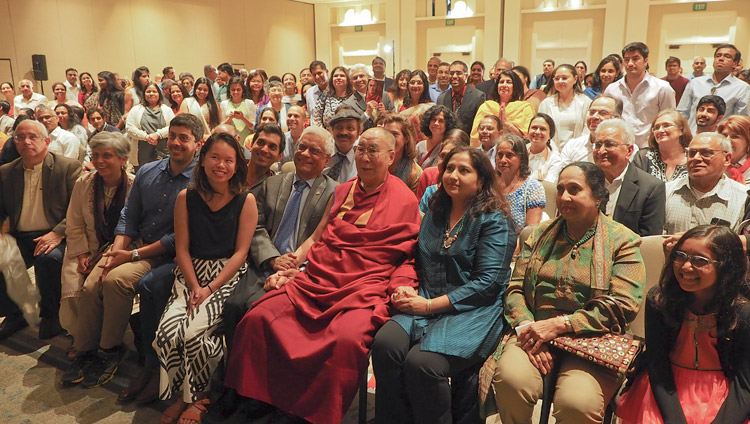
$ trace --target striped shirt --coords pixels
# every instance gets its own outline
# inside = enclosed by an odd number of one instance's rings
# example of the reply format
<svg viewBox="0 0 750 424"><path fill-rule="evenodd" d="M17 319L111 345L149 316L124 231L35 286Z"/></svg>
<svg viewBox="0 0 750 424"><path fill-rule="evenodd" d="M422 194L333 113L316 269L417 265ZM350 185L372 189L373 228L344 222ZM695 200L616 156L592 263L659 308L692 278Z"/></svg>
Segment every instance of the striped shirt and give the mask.
<svg viewBox="0 0 750 424"><path fill-rule="evenodd" d="M747 187L722 175L721 178L711 191L698 197L699 193L693 190L690 184L688 174L666 183L666 209L665 234L673 234L686 231L698 225L710 224L713 218L718 218L729 222L730 228L737 229L745 215L745 206L748 199Z"/></svg>

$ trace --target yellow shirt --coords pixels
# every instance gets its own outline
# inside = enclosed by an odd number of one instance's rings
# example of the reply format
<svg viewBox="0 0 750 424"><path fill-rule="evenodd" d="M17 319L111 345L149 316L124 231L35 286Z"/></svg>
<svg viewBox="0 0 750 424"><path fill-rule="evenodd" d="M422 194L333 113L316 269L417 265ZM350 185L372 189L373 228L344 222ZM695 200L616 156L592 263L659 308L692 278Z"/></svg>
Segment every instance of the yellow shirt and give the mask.
<svg viewBox="0 0 750 424"><path fill-rule="evenodd" d="M24 169L24 190L22 207L17 229L24 232L33 231L47 230L51 228L45 215L44 208L42 186L42 169L43 163L39 163L31 169Z"/></svg>

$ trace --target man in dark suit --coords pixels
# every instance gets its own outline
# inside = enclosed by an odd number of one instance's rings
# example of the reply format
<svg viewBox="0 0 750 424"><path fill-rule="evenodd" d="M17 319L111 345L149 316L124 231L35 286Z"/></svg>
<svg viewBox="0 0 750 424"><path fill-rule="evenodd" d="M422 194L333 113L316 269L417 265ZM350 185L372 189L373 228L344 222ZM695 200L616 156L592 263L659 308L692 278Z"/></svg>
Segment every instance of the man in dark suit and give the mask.
<svg viewBox="0 0 750 424"><path fill-rule="evenodd" d="M65 246L66 213L74 185L81 172L81 164L76 160L48 152L49 137L46 128L40 122L25 120L19 124L14 134L14 142L21 157L0 167L0 222L10 218L10 234L15 237L27 268L34 265L36 282L41 295L40 307L41 319L39 337L43 339L50 338L62 332L58 316L61 291L60 273ZM0 339L6 338L28 325L19 307L9 298L5 278L0 273L0 314L6 317L0 327Z"/></svg>
<svg viewBox="0 0 750 424"><path fill-rule="evenodd" d="M362 117L363 131L375 126L374 114L388 111L395 112L395 108L389 94L384 89L381 94L382 98L380 104L374 101L366 102L368 86L370 79L366 66L362 64L355 64L350 69L350 80L354 89L353 93L344 101L345 105L349 106Z"/></svg>
<svg viewBox="0 0 750 424"><path fill-rule="evenodd" d="M665 185L661 180L629 163L629 158L634 149L635 135L630 125L620 118L612 118L599 123L596 130L593 155L595 163L601 167L604 172L610 196L606 209L606 214L641 236L662 234L665 220L665 206L666 202Z"/></svg>
<svg viewBox="0 0 750 424"><path fill-rule="evenodd" d="M303 131L294 155L295 171L270 177L265 182L257 195L258 209L258 224L252 240L249 257L250 268L226 302L223 314L227 345L231 347L235 327L253 303L265 294L269 288L264 286L266 277L276 271L299 267L293 252L312 235L324 215L330 208L329 202L337 183L322 172L328 164L334 151L334 140L328 131L318 127L309 127Z"/></svg>
<svg viewBox="0 0 750 424"><path fill-rule="evenodd" d="M485 93L486 96L488 96L494 84L496 76L503 70L509 70L515 66L513 62L509 60L504 58L499 58L496 62L493 69L490 70L490 79L477 84L475 88Z"/></svg>
<svg viewBox="0 0 750 424"><path fill-rule="evenodd" d="M449 68L451 88L439 96L437 104L445 106L455 112L459 117L461 124L461 128L468 134L470 134L475 116L478 109L485 100L486 95L482 92L466 84L466 79L468 75L468 66L463 61L454 61Z"/></svg>

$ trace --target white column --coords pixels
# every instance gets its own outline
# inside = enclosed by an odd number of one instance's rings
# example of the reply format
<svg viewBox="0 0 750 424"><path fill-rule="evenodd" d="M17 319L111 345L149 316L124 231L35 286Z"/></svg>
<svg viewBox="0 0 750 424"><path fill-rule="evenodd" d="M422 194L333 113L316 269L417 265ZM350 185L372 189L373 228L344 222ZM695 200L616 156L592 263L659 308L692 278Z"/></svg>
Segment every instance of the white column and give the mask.
<svg viewBox="0 0 750 424"><path fill-rule="evenodd" d="M627 14L627 23L625 27L625 40L617 51L621 51L625 44L638 41L646 43L647 39L649 7L649 0L629 0Z"/></svg>
<svg viewBox="0 0 750 424"><path fill-rule="evenodd" d="M399 46L401 38L401 24L400 17L401 13L398 0L386 0L386 14L385 19L386 23L385 38L385 43L390 45L394 40L396 51L384 56L387 62L386 71L386 75L393 77L394 64L396 73L401 69L400 64L401 63L399 50L401 50Z"/></svg>
<svg viewBox="0 0 750 424"><path fill-rule="evenodd" d="M427 58L416 58L416 40L417 36L416 13L416 1L401 1L400 16L400 40L396 38L396 54L400 59L400 68L415 69L425 69ZM423 62L420 66L419 62Z"/></svg>
<svg viewBox="0 0 750 424"><path fill-rule="evenodd" d="M521 39L521 24L522 20L521 9L521 0L506 0L504 12L502 17L503 29L503 40L502 57L515 61L516 63L520 63L521 57L520 53ZM499 58L499 56L490 61L490 57L486 58L486 66L488 66ZM490 8L491 1L486 2L486 8ZM491 38L488 33L486 40L486 44ZM486 24L485 28L486 32L489 28Z"/></svg>
<svg viewBox="0 0 750 424"><path fill-rule="evenodd" d="M621 0L608 0L606 5L604 26L603 33L603 39L602 52L592 52L592 59L596 60L597 54L600 53L600 59L611 53L620 53L626 42L624 38L626 29L626 20L622 18L627 15L627 3ZM591 63L590 68L595 69L598 63ZM643 13L644 16L648 14Z"/></svg>
<svg viewBox="0 0 750 424"><path fill-rule="evenodd" d="M489 0L485 2L484 35L484 50L482 58L476 57L484 62L486 66L491 66L501 55L501 39L504 40L505 36L500 32L504 27L503 22L501 2ZM506 1L506 4L513 1Z"/></svg>
<svg viewBox="0 0 750 424"><path fill-rule="evenodd" d="M332 49L330 11L330 6L325 4L316 4L314 7L315 51L315 59L324 61L330 69L333 67L332 56L333 58Z"/></svg>

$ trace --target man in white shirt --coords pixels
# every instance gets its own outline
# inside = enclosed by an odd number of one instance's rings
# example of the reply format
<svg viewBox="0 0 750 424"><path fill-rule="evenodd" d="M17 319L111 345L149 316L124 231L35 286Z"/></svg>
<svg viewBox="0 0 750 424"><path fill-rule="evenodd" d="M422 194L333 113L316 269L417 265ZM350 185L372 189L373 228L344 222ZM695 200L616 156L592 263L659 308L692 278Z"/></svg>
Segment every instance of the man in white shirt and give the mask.
<svg viewBox="0 0 750 424"><path fill-rule="evenodd" d="M676 103L674 91L668 82L654 77L647 72L649 49L644 43L634 42L625 46L622 51L626 73L625 77L607 87L604 94L611 97L619 98L624 104L622 116L633 128L636 136L636 144L641 148L647 147L651 124L660 111L675 108Z"/></svg>
<svg viewBox="0 0 750 424"><path fill-rule="evenodd" d="M14 113L18 116L20 110L26 108L34 110L39 104L45 104L49 101L44 95L33 92L33 84L30 80L24 79L19 82L19 88L22 93L14 98Z"/></svg>
<svg viewBox="0 0 750 424"><path fill-rule="evenodd" d="M85 147L81 146L78 138L72 133L59 127L59 122L58 118L52 109L45 105L41 105L36 108L35 113L37 120L45 126L49 134L50 142L48 146L48 150L53 153L59 154L72 159L81 160L85 153Z"/></svg>
<svg viewBox="0 0 750 424"><path fill-rule="evenodd" d="M395 107L388 93L383 89L381 93L381 102L379 103L374 100L367 101L367 90L371 79L366 66L363 64L356 64L349 67L350 79L354 91L343 103L362 115L363 131L375 126L375 121L376 115L382 116L383 112L395 112Z"/></svg>
<svg viewBox="0 0 750 424"><path fill-rule="evenodd" d="M66 99L71 100L77 103L78 101L78 96L80 92L80 87L78 83L78 71L73 68L69 68L65 70L66 77L66 81L62 83L66 88Z"/></svg>
<svg viewBox="0 0 750 424"><path fill-rule="evenodd" d="M339 183L343 183L357 176L354 147L357 143L359 136L362 131L362 125L359 114L351 108L345 105L340 107L330 122L331 130L335 144L335 151L327 167L323 173Z"/></svg>
<svg viewBox="0 0 750 424"><path fill-rule="evenodd" d="M609 199L606 206L606 214L641 236L662 234L665 217L665 185L662 181L631 164L629 159L634 149L634 134L631 126L619 117L602 121L596 129L593 155L594 161L604 172L606 180L605 185L609 192Z"/></svg>
<svg viewBox="0 0 750 424"><path fill-rule="evenodd" d="M313 77L313 81L316 85L308 90L306 94L306 103L309 116L315 116L315 111L314 111L317 101L323 94L327 88L328 78L328 70L325 63L323 61L315 60L308 66Z"/></svg>
<svg viewBox="0 0 750 424"><path fill-rule="evenodd" d="M284 134L286 139L284 152L280 162L282 166L285 162L292 162L296 151L299 140L305 127L304 125L306 117L304 109L297 105L292 105L287 111L287 121L286 121L289 131Z"/></svg>
<svg viewBox="0 0 750 424"><path fill-rule="evenodd" d="M714 223L723 223L736 230L747 214L746 208L748 197L747 186L726 177L724 173L731 161L732 149L730 141L725 137L717 133L701 133L694 137L687 149L687 174L667 183L666 188L667 195L665 228L666 234L674 234L683 232L698 225Z"/></svg>
<svg viewBox="0 0 750 424"><path fill-rule="evenodd" d="M598 126L602 121L613 118L620 118L623 108L623 104L621 100L616 98L600 95L595 98L590 105L586 118L586 124L589 132L568 141L560 152L560 161L559 165L554 165L550 172L556 172L558 175L561 169L572 163L581 161L588 162L594 162L593 150L594 152L595 134ZM638 150L634 145L634 150Z"/></svg>
<svg viewBox="0 0 750 424"><path fill-rule="evenodd" d="M750 100L750 85L738 79L732 75L733 68L741 58L741 54L733 44L722 44L715 49L713 65L714 69L713 75L706 75L692 79L686 87L677 109L680 113L688 119L691 130L694 134L697 129L696 119L697 103L703 96L710 95L720 96L726 104L726 110L724 116L739 115L750 116L749 106Z"/></svg>

